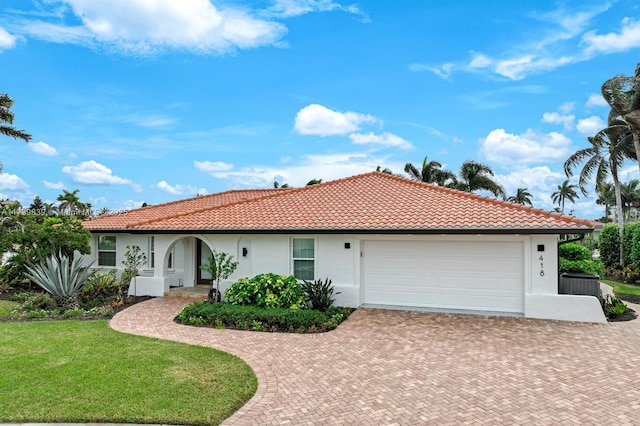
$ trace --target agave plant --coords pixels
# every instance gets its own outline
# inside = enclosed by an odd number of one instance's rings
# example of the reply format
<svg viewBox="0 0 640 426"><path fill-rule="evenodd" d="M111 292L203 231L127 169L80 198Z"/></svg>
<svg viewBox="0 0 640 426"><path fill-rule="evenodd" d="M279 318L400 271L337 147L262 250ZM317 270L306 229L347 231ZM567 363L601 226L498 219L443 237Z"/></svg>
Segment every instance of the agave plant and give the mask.
<svg viewBox="0 0 640 426"><path fill-rule="evenodd" d="M71 259L65 255L60 253L46 258L44 263L27 268L26 276L46 291L52 294L55 302L58 306L74 309L78 309L78 292L82 286L86 283L87 279L91 273L90 268L91 264L87 266L82 266L82 261L78 258Z"/></svg>

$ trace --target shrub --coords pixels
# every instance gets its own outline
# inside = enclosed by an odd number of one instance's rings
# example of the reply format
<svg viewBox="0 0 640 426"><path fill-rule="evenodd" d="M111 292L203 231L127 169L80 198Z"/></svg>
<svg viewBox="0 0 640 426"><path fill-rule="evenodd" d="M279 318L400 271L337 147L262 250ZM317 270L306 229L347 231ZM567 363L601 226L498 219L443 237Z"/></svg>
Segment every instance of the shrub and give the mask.
<svg viewBox="0 0 640 426"><path fill-rule="evenodd" d="M591 253L589 249L577 243L567 243L559 246L559 273L584 273L601 276L604 275L604 267L600 261L592 259Z"/></svg>
<svg viewBox="0 0 640 426"><path fill-rule="evenodd" d="M108 300L118 296L121 288L116 279L116 270L112 270L106 274L98 272L93 274L88 278L86 283L80 290L78 295L79 295L80 304L84 307L90 307L88 308L104 305Z"/></svg>
<svg viewBox="0 0 640 426"><path fill-rule="evenodd" d="M559 256L564 259L572 261L585 260L591 260L591 251L587 248L579 244L575 243L567 243L559 246Z"/></svg>
<svg viewBox="0 0 640 426"><path fill-rule="evenodd" d="M606 224L603 228L598 238L598 246L600 253L600 258L606 268L612 268L619 264L619 251L620 241L617 224Z"/></svg>
<svg viewBox="0 0 640 426"><path fill-rule="evenodd" d="M312 309L321 311L325 311L330 308L335 300L332 296L334 295L334 289L332 285L332 282L328 277L324 282L320 279L313 281L303 281L302 286L305 292L307 301L311 308ZM336 295L341 293L337 292Z"/></svg>
<svg viewBox="0 0 640 426"><path fill-rule="evenodd" d="M232 305L228 303L212 303L204 301L195 303L185 307L176 317L176 321L185 325L205 326L218 328L222 327L258 331L282 331L303 333L308 332L320 332L332 330L345 320L352 311L352 308L331 308L324 312L312 310L297 310L278 308L266 308L254 306L246 306Z"/></svg>
<svg viewBox="0 0 640 426"><path fill-rule="evenodd" d="M629 309L625 303L616 296L612 296L608 294L603 298L602 305L605 316L609 319L614 319L621 316L625 314Z"/></svg>
<svg viewBox="0 0 640 426"><path fill-rule="evenodd" d="M635 243L634 239L634 235L638 232L640 232L640 222L630 222L625 225L623 236L623 266L625 266L633 263L632 256L633 251ZM635 251L639 252L640 248Z"/></svg>
<svg viewBox="0 0 640 426"><path fill-rule="evenodd" d="M305 295L302 286L294 276L285 276L274 274L260 274L250 279L246 278L239 279L226 290L224 298L229 304L238 305L252 305L260 307L299 309L306 307Z"/></svg>
<svg viewBox="0 0 640 426"><path fill-rule="evenodd" d="M597 260L587 259L589 260L570 260L563 258L559 258L559 273L582 273L596 275L600 277L604 276L604 268L601 262Z"/></svg>
<svg viewBox="0 0 640 426"><path fill-rule="evenodd" d="M596 249L598 248L598 241L594 236L593 234L586 234L582 240L577 241L577 243L587 248L592 252Z"/></svg>

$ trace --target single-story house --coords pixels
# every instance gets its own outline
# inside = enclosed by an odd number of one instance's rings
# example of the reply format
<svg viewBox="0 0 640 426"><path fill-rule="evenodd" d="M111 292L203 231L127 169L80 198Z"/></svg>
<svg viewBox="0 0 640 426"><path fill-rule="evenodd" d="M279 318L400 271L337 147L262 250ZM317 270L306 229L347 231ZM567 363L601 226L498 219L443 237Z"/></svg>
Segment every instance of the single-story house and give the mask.
<svg viewBox="0 0 640 426"><path fill-rule="evenodd" d="M239 264L233 276L221 286L223 290L236 279L269 272L294 276L307 280L330 278L339 294L336 303L341 305L497 313L537 318L601 322L606 321L596 297L558 294L558 237L563 234L586 234L599 227L599 223L377 172L373 172L299 188L234 190L97 217L85 222L84 226L92 233L92 255L86 256L101 268L122 268L126 246L137 245L147 254L148 264L143 267L132 293L161 296L173 286L193 286L211 281L199 268L215 249L233 255Z"/></svg>

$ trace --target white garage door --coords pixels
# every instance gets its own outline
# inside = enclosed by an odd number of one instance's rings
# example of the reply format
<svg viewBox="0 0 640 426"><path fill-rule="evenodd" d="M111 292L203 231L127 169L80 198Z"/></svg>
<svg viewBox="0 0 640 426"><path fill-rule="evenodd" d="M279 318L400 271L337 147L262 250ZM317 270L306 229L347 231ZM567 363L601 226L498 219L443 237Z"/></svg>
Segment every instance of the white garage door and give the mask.
<svg viewBox="0 0 640 426"><path fill-rule="evenodd" d="M507 312L523 313L523 242L409 241L366 241L363 250L363 280L365 304L386 305Z"/></svg>

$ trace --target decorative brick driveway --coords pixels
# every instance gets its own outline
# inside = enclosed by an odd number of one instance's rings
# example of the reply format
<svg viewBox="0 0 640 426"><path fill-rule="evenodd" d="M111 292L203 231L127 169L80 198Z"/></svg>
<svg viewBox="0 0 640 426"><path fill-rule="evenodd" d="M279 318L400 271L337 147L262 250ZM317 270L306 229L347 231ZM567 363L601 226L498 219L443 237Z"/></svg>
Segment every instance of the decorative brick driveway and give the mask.
<svg viewBox="0 0 640 426"><path fill-rule="evenodd" d="M368 309L359 309L336 330L325 334L305 335L261 333L188 327L175 324L172 319L188 301L184 299L158 298L134 306L116 315L110 324L113 328L124 332L213 347L235 354L251 365L258 377L259 385L256 396L224 423L231 425L333 424L478 424L640 424L640 319L632 322L594 325L515 318L436 314Z"/></svg>

